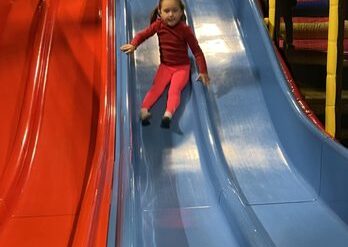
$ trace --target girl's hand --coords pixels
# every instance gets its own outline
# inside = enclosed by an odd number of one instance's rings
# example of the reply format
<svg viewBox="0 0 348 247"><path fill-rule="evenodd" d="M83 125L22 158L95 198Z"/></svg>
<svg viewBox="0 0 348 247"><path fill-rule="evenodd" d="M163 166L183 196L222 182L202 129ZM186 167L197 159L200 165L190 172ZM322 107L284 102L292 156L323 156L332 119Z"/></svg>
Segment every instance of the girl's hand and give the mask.
<svg viewBox="0 0 348 247"><path fill-rule="evenodd" d="M208 86L210 83L210 79L208 74L206 74L200 73L197 78L197 80L203 81L201 82L206 86Z"/></svg>
<svg viewBox="0 0 348 247"><path fill-rule="evenodd" d="M120 49L121 51L127 53L125 54L133 53L135 51L136 47L131 44L125 44L121 46Z"/></svg>

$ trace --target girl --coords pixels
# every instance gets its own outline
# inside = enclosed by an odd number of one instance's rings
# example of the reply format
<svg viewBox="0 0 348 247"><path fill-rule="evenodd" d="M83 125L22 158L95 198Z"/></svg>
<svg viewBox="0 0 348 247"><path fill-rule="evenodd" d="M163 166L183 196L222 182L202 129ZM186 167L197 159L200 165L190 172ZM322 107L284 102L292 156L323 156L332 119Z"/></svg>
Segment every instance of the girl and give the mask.
<svg viewBox="0 0 348 247"><path fill-rule="evenodd" d="M140 118L143 125L149 125L151 115L149 111L153 105L158 99L164 91L167 85L170 84L168 94L166 110L162 119L161 127L165 128L169 128L172 117L180 103L181 92L188 83L190 72L190 64L187 46L188 45L194 54L199 70L199 75L197 80L201 80L204 85L208 85L210 81L208 74L204 55L192 31L185 23L186 19L184 12L184 5L182 0L159 0L158 6L155 8L151 17L150 26L138 33L130 43L123 45L120 49L127 54L134 52L139 45L147 39L157 33L159 39L160 55L160 64L151 88L147 93L143 101L140 113Z"/></svg>

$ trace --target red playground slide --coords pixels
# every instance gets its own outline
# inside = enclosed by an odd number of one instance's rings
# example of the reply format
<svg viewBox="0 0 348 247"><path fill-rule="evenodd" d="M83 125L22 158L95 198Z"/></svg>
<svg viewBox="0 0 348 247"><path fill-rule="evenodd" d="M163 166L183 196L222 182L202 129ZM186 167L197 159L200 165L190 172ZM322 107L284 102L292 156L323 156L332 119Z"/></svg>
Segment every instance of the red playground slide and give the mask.
<svg viewBox="0 0 348 247"><path fill-rule="evenodd" d="M12 247L69 246L105 246L106 238L114 153L115 97L114 80L115 76L114 61L114 4L112 0L3 0L0 4L0 117L0 246Z"/></svg>

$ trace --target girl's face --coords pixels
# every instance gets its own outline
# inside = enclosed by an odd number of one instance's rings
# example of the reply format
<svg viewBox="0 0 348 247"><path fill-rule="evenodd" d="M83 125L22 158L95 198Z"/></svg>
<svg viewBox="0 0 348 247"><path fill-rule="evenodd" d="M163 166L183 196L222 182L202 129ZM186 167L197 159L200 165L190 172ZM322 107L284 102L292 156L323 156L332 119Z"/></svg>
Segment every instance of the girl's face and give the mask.
<svg viewBox="0 0 348 247"><path fill-rule="evenodd" d="M181 20L183 14L183 10L182 10L178 1L174 0L163 0L161 4L161 8L159 9L159 13L162 19L167 25L172 27L179 23Z"/></svg>

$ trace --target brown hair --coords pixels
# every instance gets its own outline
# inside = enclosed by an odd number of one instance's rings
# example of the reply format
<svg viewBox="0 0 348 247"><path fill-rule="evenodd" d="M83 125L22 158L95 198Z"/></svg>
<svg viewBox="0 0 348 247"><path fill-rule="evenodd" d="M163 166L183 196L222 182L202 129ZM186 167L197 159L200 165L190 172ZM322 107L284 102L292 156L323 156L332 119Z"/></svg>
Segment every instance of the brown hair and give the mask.
<svg viewBox="0 0 348 247"><path fill-rule="evenodd" d="M150 18L150 24L156 21L159 17L159 9L161 9L161 5L163 1L164 0L159 0L159 2L158 4L152 12ZM185 10L185 6L182 0L176 0L179 4L180 7L183 12L185 11L183 10ZM186 21L186 17L185 13L183 13L182 18L181 16L181 21Z"/></svg>

